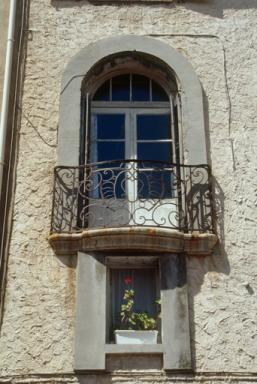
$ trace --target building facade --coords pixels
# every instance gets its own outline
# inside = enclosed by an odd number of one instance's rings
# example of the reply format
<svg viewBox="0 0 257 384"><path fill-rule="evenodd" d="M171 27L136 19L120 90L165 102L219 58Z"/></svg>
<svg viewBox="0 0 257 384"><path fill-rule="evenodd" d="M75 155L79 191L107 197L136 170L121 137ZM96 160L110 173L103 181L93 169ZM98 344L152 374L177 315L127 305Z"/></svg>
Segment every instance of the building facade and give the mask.
<svg viewBox="0 0 257 384"><path fill-rule="evenodd" d="M12 131L16 139L11 154L6 144L7 161L13 172L1 195L8 216L3 225L1 265L2 277L2 317L0 347L0 382L70 383L79 382L227 382L257 382L256 285L256 246L257 196L256 167L257 143L256 136L257 57L255 44L257 4L254 0L229 2L221 0L172 2L31 0L17 3L17 29L24 42L13 54L20 71L16 102L9 114L19 114L7 132ZM157 321L158 340L156 344L116 344L113 333L120 325L120 310L125 289L134 289L137 310L157 317L156 298L161 300L161 316Z"/></svg>

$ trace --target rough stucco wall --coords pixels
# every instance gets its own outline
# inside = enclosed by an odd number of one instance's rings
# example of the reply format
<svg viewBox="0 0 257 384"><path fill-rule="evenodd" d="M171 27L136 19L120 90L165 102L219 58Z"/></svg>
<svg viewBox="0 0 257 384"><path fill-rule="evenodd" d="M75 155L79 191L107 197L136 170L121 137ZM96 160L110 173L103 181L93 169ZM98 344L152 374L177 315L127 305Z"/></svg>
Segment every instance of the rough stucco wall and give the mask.
<svg viewBox="0 0 257 384"><path fill-rule="evenodd" d="M155 35L180 51L191 62L203 85L206 114L207 137L217 196L218 226L221 243L214 256L205 259L191 258L188 262L189 293L192 347L196 371L256 372L257 361L256 304L257 285L256 246L257 199L256 194L257 183L256 172L257 140L256 120L257 80L256 70L257 66L256 33L257 2L253 0L237 1L215 0L205 4L155 5L109 5L95 6L86 2L31 0L30 13L29 37L22 108L16 192L10 252L4 321L1 332L0 353L0 363L1 375L72 372L73 367L73 340L75 285L75 259L55 257L47 242L51 209L53 168L56 160L58 109L61 75L69 59L86 45L103 37L121 34ZM128 381L118 376L114 381ZM158 380L152 377L148 381ZM100 379L91 378L92 382Z"/></svg>

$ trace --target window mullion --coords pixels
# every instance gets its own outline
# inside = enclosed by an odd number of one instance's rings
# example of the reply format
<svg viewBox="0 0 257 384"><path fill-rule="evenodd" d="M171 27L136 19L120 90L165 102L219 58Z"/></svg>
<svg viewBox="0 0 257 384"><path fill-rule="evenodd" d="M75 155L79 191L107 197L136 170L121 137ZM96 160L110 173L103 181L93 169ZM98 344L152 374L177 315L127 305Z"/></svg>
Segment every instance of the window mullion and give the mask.
<svg viewBox="0 0 257 384"><path fill-rule="evenodd" d="M130 103L132 100L132 72L130 75Z"/></svg>
<svg viewBox="0 0 257 384"><path fill-rule="evenodd" d="M132 133L132 157L135 161L137 158L137 115L135 110L133 108L131 111L132 125L131 129Z"/></svg>
<svg viewBox="0 0 257 384"><path fill-rule="evenodd" d="M97 162L98 161L97 144L97 116L93 114L92 113L91 121L91 125L92 127L90 136L90 162L93 163Z"/></svg>
<svg viewBox="0 0 257 384"><path fill-rule="evenodd" d="M89 133L91 133L90 126L91 121L90 112L91 107L90 104L90 95L88 92L86 95L86 106L85 115L84 142L84 155L85 157L83 162L84 164L88 162L89 160L89 155L88 151L89 147L89 141L90 137ZM82 162L81 163L82 165Z"/></svg>
<svg viewBox="0 0 257 384"><path fill-rule="evenodd" d="M129 109L127 115L128 116L126 128L126 142L128 159L132 159L133 161L136 157L135 148L135 113L133 109ZM134 163L131 163L127 165L129 169L127 177L127 187L128 199L131 203L130 204L135 200L136 183L134 179ZM133 207L130 207L130 210L133 211Z"/></svg>
<svg viewBox="0 0 257 384"><path fill-rule="evenodd" d="M172 146L172 162L175 163L176 161L176 155L175 140L175 134L174 117L173 111L174 109L173 102L173 98L171 94L170 95L170 120L171 128Z"/></svg>
<svg viewBox="0 0 257 384"><path fill-rule="evenodd" d="M126 116L125 119L125 158L128 159L130 158L131 154L131 147L130 149L131 143L131 129L130 131L131 121L130 114L129 110L126 110L125 115Z"/></svg>
<svg viewBox="0 0 257 384"><path fill-rule="evenodd" d="M111 102L112 100L112 77L110 80L109 94L109 98Z"/></svg>
<svg viewBox="0 0 257 384"><path fill-rule="evenodd" d="M137 148L137 110L133 109L131 112L133 120L132 126L133 136L133 159L136 160L138 159ZM134 175L134 181L133 185L134 189L133 188L134 195L133 197L135 202L138 197L138 174L139 165L138 163L134 163L134 172L138 173L137 174L137 175ZM134 205L133 210L137 209L136 208Z"/></svg>

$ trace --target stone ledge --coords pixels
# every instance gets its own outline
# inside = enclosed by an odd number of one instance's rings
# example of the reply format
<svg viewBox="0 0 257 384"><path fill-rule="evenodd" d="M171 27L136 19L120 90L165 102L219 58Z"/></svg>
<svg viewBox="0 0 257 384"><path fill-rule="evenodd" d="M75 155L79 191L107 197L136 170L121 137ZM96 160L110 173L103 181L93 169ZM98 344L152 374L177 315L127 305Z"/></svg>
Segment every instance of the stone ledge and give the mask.
<svg viewBox="0 0 257 384"><path fill-rule="evenodd" d="M133 251L137 250L139 251L169 253L185 253L188 255L207 256L211 254L218 239L216 235L211 233L201 234L196 232L192 234L186 234L172 229L155 227L124 227L120 228L91 229L76 233L71 234L63 233L54 233L49 236L48 240L56 255L76 255L78 251L86 252L91 251L122 251L120 250Z"/></svg>
<svg viewBox="0 0 257 384"><path fill-rule="evenodd" d="M241 384L252 383L256 383L257 379L257 372L224 372L199 371L192 373L169 373L161 371L156 371L152 372L146 371L123 371L109 372L105 372L102 374L98 374L90 373L77 375L73 372L65 372L44 374L35 372L34 373L15 375L4 375L0 376L0 384L81 384L86 382L88 384L99 382L109 384L112 382L128 382L137 384L138 382L149 383L163 383L168 384L187 383L196 384L205 383L209 384L216 383L237 383Z"/></svg>
<svg viewBox="0 0 257 384"><path fill-rule="evenodd" d="M163 345L161 344L136 345L130 344L119 345L117 344L106 344L105 347L105 353L108 354L158 354L162 354L164 350Z"/></svg>

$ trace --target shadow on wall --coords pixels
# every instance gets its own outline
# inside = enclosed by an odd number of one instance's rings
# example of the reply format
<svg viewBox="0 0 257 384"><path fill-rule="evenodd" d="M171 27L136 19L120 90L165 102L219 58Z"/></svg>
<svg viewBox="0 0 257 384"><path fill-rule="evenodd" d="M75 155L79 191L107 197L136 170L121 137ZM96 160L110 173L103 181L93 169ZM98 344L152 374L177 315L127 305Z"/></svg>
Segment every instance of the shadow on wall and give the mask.
<svg viewBox="0 0 257 384"><path fill-rule="evenodd" d="M188 257L187 267L188 281L189 322L190 326L192 365L195 370L196 352L196 334L195 330L197 321L197 317L194 308L195 298L201 291L205 279L205 288L204 303L198 302L198 309L202 304L203 309L208 304L208 311L205 310L207 316L206 321L208 324L210 312L214 315L219 309L216 302L222 303L222 296L225 294L222 275L228 276L230 273L230 266L227 254L225 250L224 212L224 194L220 186L215 177L212 177L213 199L215 216L214 221L215 232L217 233L219 241L214 250L213 255L206 257ZM204 324L198 324L197 327L204 327Z"/></svg>
<svg viewBox="0 0 257 384"><path fill-rule="evenodd" d="M191 343L192 365L193 369L195 368L196 354L196 341L195 328L202 325L197 323L198 319L194 309L196 296L202 291L204 285L205 293L200 297L200 301L197 305L198 306L197 313L202 310L198 307L202 305L202 309L206 314L208 323L209 309L215 313L216 309L216 302L220 295L224 295L224 288L220 288L222 284L223 277L230 275L230 266L227 254L225 250L225 235L224 212L225 199L223 190L214 176L212 174L212 185L213 207L214 214L213 221L214 231L218 237L218 242L212 255L207 257L187 257L187 271L188 293L190 331ZM203 98L205 133L207 156L208 165L212 166L211 153L211 147L209 123L209 104L207 96L203 89ZM208 301L208 309L205 308ZM202 304L201 300L205 300ZM215 295L215 300L212 299Z"/></svg>
<svg viewBox="0 0 257 384"><path fill-rule="evenodd" d="M224 11L231 9L237 10L252 9L257 9L257 4L256 0L221 0L189 1L185 0L183 6L185 8L192 11L208 15L215 18L224 18Z"/></svg>
<svg viewBox="0 0 257 384"><path fill-rule="evenodd" d="M152 7L156 7L173 8L173 7L182 8L192 11L208 15L215 18L224 18L224 11L231 9L237 10L244 9L257 9L257 4L256 0L187 0L119 0L80 0L70 1L56 0L52 0L51 3L57 10L63 8L80 7L87 4L89 2L95 5L103 5L101 4L110 5L116 4L127 7L136 5L141 4L148 5Z"/></svg>
<svg viewBox="0 0 257 384"><path fill-rule="evenodd" d="M207 158L207 162L209 166L212 166L211 157L211 145L210 138L209 119L209 105L208 98L202 86L203 103L204 117L205 136L206 148Z"/></svg>

